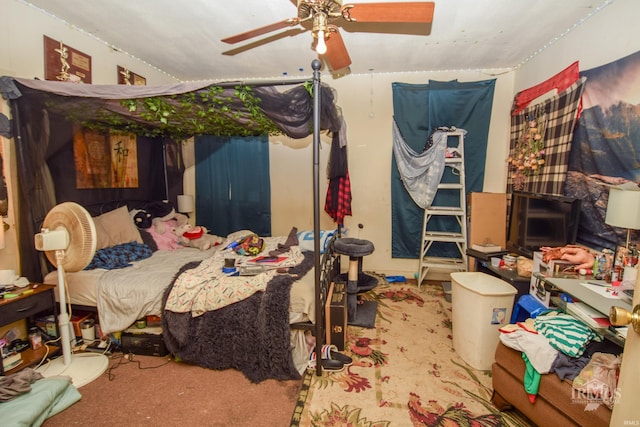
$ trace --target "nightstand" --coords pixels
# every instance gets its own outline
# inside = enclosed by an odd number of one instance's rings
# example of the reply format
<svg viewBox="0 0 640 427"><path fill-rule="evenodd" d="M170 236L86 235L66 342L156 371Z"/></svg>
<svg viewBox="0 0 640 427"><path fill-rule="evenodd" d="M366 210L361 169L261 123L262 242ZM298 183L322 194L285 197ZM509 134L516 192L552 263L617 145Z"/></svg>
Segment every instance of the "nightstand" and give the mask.
<svg viewBox="0 0 640 427"><path fill-rule="evenodd" d="M0 299L0 327L22 319L33 319L34 316L40 313L53 313L55 320L57 336L59 332L57 329L57 305L54 292L55 286L46 284L32 284L26 287L18 289L14 293L19 295L13 298L4 298ZM41 348L34 350L28 348L22 351L22 363L14 368L4 372L0 363L0 374L5 375L11 374L24 368L37 364L45 355L47 350L44 344ZM49 355L57 353L59 347L49 345Z"/></svg>

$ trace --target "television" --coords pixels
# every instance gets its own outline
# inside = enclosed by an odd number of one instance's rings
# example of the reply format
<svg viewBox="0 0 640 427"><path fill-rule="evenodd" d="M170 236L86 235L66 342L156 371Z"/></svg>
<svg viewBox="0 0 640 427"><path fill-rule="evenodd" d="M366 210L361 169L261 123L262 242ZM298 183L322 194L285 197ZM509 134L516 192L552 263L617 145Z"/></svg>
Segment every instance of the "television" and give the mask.
<svg viewBox="0 0 640 427"><path fill-rule="evenodd" d="M511 198L508 221L507 238L507 250L533 259L533 252L538 251L544 246L557 247L575 243L577 238L581 207L581 200L576 198L518 191L513 191Z"/></svg>

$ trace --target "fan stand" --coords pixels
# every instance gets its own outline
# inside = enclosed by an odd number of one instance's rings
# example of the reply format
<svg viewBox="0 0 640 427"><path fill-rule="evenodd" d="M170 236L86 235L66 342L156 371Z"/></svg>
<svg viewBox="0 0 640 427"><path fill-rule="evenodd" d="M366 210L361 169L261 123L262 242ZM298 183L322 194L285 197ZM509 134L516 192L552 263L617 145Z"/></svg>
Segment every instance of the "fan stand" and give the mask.
<svg viewBox="0 0 640 427"><path fill-rule="evenodd" d="M91 353L72 354L70 343L69 315L67 311L66 302L66 291L64 269L61 262L65 255L63 250L56 250L56 256L58 276L58 286L59 304L60 308L58 316L62 350L63 356L50 361L35 370L45 377L50 377L64 375L71 377L73 386L79 388L93 381L105 372L108 367L109 361L107 356L101 354Z"/></svg>

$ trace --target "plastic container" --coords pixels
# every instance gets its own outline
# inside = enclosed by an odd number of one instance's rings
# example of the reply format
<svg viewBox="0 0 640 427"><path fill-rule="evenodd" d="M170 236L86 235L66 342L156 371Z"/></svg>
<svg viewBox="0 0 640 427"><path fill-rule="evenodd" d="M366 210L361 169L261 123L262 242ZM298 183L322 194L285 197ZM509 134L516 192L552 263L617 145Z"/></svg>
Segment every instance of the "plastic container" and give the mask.
<svg viewBox="0 0 640 427"><path fill-rule="evenodd" d="M95 340L95 322L92 318L81 322L81 332L84 344L92 344Z"/></svg>
<svg viewBox="0 0 640 427"><path fill-rule="evenodd" d="M32 327L29 331L28 337L31 349L34 350L38 349L42 347L42 336L38 328L34 327Z"/></svg>
<svg viewBox="0 0 640 427"><path fill-rule="evenodd" d="M499 341L499 328L509 323L517 289L508 283L496 277L480 272L455 272L450 274L452 282L452 321L453 347L457 354L468 364L472 367L479 370L490 370L493 362L496 348Z"/></svg>

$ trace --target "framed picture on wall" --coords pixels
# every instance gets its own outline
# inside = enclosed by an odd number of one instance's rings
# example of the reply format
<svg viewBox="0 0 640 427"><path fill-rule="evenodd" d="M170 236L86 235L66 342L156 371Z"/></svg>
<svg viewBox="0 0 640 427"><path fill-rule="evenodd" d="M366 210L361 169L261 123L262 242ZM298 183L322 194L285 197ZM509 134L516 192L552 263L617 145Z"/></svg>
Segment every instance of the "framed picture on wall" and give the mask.
<svg viewBox="0 0 640 427"><path fill-rule="evenodd" d="M146 78L139 75L133 72L127 68L121 66L117 66L118 78L118 84L133 85L146 85Z"/></svg>
<svg viewBox="0 0 640 427"><path fill-rule="evenodd" d="M50 38L44 35L44 44L45 80L60 81L65 81L79 83L92 83L91 60L91 56L77 50L59 41Z"/></svg>
<svg viewBox="0 0 640 427"><path fill-rule="evenodd" d="M139 183L138 178L137 139L136 135L113 131L102 132L78 126L74 131L73 143L74 159L76 174L76 189L115 188L138 188Z"/></svg>

